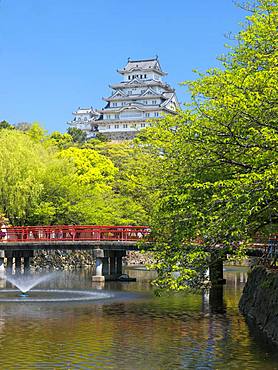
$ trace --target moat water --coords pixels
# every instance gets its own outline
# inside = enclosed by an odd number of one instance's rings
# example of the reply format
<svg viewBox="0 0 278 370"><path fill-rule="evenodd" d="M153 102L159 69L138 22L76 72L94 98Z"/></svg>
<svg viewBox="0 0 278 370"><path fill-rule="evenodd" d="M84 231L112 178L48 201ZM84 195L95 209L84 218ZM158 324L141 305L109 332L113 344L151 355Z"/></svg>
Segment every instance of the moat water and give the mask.
<svg viewBox="0 0 278 370"><path fill-rule="evenodd" d="M154 295L149 283L154 273L138 269L128 270L129 275L137 278L137 282L108 282L103 289L97 291L91 282L91 271L82 271L57 275L53 280L43 282L29 293L30 299L11 301L19 294L8 282L0 279L0 369L113 369L122 370L215 369L278 369L278 348L270 345L259 332L247 325L244 318L238 311L238 303L247 275L246 268L226 268L225 275L227 282L222 297L220 291L213 291L210 295L204 292L158 297ZM103 294L97 300L83 297L97 296L97 292ZM48 301L49 296L54 299ZM46 297L45 301L39 300Z"/></svg>

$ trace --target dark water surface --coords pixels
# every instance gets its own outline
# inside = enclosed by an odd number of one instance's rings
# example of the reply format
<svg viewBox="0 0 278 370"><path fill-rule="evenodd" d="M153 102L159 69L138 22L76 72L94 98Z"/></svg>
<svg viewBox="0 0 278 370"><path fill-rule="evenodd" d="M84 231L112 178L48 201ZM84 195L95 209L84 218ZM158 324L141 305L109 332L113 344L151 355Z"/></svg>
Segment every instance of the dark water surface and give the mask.
<svg viewBox="0 0 278 370"><path fill-rule="evenodd" d="M106 283L105 288L99 291L110 296L97 300L81 300L84 292L94 293L96 289L91 285L91 273L83 271L73 274L65 274L48 283L41 284L37 289L51 289L50 296L55 299L59 294L55 289L70 290L69 297L81 297L80 300L53 302L31 302L27 300L18 302L0 302L0 369L122 369L139 370L191 369L278 369L278 348L272 347L258 333L250 328L238 311L237 305L247 276L247 269L226 268L225 277L228 281L224 289L223 300L220 292L179 295L159 298L154 296L147 280L152 277L152 273L134 269L128 273L139 281L130 283ZM0 299L18 295L9 291L12 287L1 279ZM33 292L33 298L47 295L48 293ZM68 292L62 292L61 297L66 299ZM74 292L82 289L82 294Z"/></svg>

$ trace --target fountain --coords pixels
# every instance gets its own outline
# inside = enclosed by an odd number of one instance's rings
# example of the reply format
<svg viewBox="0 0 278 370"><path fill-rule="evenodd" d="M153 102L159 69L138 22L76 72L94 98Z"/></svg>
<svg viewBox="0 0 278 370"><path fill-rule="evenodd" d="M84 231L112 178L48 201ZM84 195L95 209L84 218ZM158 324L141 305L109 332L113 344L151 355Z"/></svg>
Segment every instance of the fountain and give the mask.
<svg viewBox="0 0 278 370"><path fill-rule="evenodd" d="M51 273L37 275L35 274L14 274L16 275L9 274L5 275L6 281L10 283L18 289L0 289L0 302L55 302L78 301L98 300L111 298L112 294L108 293L92 291L57 289L34 289L38 285L52 280L62 274L61 272L55 272Z"/></svg>
<svg viewBox="0 0 278 370"><path fill-rule="evenodd" d="M45 274L37 276L37 275L24 274L22 275L13 275L7 274L6 276L6 280L11 283L19 289L21 293L21 296L25 296L24 297L28 296L28 292L33 288L39 284L43 282L49 281L51 280L59 274L56 272L52 272L54 273Z"/></svg>

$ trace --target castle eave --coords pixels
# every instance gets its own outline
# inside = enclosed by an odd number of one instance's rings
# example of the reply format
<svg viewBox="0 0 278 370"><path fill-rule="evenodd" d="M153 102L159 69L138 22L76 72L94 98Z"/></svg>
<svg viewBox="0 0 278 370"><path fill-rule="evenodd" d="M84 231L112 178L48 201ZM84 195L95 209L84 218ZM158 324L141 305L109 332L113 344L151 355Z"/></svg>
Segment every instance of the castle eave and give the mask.
<svg viewBox="0 0 278 370"><path fill-rule="evenodd" d="M160 81L153 80L149 80L147 81L143 81L140 83L136 83L130 84L129 81L125 81L117 84L109 85L110 88L114 90L132 88L138 88L143 87L145 88L158 86L163 88L169 92L174 92L174 89L170 87L171 86L167 84Z"/></svg>
<svg viewBox="0 0 278 370"><path fill-rule="evenodd" d="M132 95L124 97L113 97L103 98L103 100L108 102L111 101L120 101L133 100L150 99L166 99L162 96L164 95L155 95L149 94L151 95L145 95L142 94L138 95Z"/></svg>
<svg viewBox="0 0 278 370"><path fill-rule="evenodd" d="M124 75L136 72L140 72L144 73L153 72L162 76L166 76L168 73L158 70L154 68L141 68L135 67L133 68L128 70L122 69L118 69L117 72L122 75Z"/></svg>

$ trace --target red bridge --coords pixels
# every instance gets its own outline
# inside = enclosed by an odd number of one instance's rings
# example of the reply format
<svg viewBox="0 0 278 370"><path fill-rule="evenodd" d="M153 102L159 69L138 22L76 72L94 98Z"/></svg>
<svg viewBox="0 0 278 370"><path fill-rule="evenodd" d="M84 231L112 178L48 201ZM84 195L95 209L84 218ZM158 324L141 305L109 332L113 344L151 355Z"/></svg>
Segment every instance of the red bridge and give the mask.
<svg viewBox="0 0 278 370"><path fill-rule="evenodd" d="M138 250L140 245L144 245L144 249L148 248L153 244L148 242L148 237L150 234L150 228L146 226L86 226L64 225L56 225L52 226L24 226L8 227L2 226L0 233L0 267L6 258L7 268L12 269L14 264L16 269L21 269L21 264L23 260L25 270L28 269L35 250L51 250L55 249L74 250L78 250L85 249L92 250L96 260L96 271L93 277L93 281L102 281L107 278L116 278L122 274L122 259L128 250ZM247 252L250 255L255 255L262 256L269 248L268 252L276 256L276 251L278 239L278 235L274 235L269 238L268 244L255 244L250 247Z"/></svg>
<svg viewBox="0 0 278 370"><path fill-rule="evenodd" d="M139 241L147 241L151 231L148 226L109 226L87 225L53 225L51 226L21 226L7 227L3 226L0 230L0 250L16 249L20 250L25 249L29 249L33 250L40 249L80 249L92 247L112 246L125 247L122 249L138 249L137 245ZM249 248L254 249L260 249L268 247L269 244L277 245L278 241L278 234L274 234L269 237L268 242L250 244Z"/></svg>
<svg viewBox="0 0 278 370"><path fill-rule="evenodd" d="M96 260L96 275L92 277L94 281L102 281L105 279L112 279L116 278L122 274L122 257L126 256L126 251L139 249L139 241L145 242L147 237L150 233L150 228L145 226L86 226L64 225L57 225L53 226L24 226L8 227L2 226L0 233L0 266L4 264L5 258L7 268L11 270L15 265L15 269L21 270L23 261L24 269L29 269L30 264L30 260L34 255L34 251L39 250L51 250L55 249L74 250L80 250L85 249L92 250Z"/></svg>
<svg viewBox="0 0 278 370"><path fill-rule="evenodd" d="M2 228L2 238L0 241L11 243L24 243L49 242L61 242L66 241L70 242L83 241L103 241L136 242L149 235L150 233L150 228L143 226L95 226L55 225L53 226L21 226Z"/></svg>

